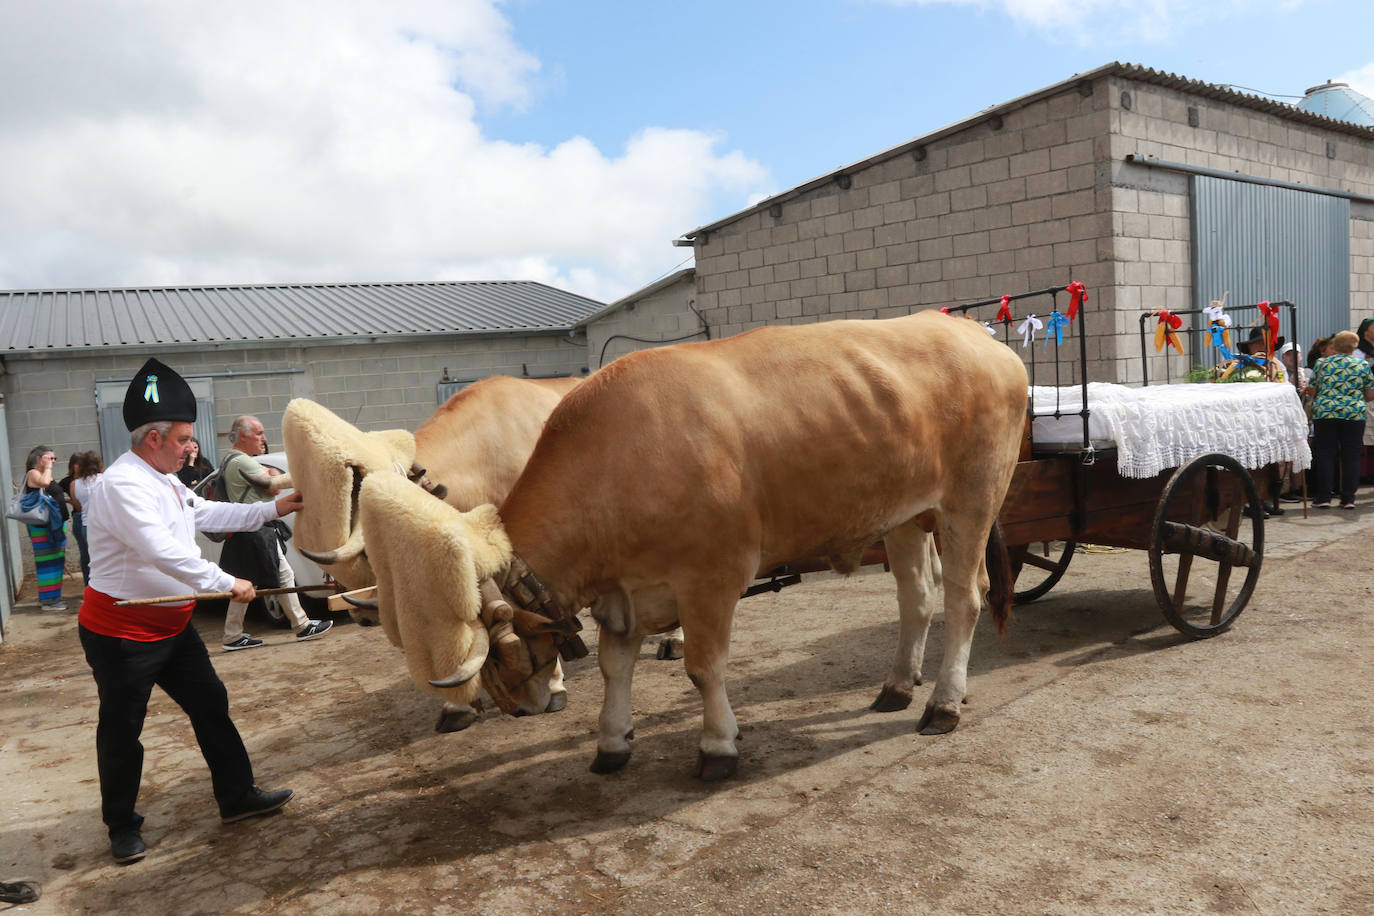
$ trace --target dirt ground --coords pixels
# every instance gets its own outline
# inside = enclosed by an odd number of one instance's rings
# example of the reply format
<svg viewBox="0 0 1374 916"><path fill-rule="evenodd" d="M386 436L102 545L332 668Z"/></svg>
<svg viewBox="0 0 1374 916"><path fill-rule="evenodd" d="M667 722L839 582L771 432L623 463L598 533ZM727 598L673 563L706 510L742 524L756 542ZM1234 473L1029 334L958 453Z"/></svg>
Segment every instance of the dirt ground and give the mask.
<svg viewBox="0 0 1374 916"><path fill-rule="evenodd" d="M0 654L0 880L37 879L45 888L32 913L778 913L1374 913L1374 639L1370 540L1374 508L1270 520L1261 587L1231 633L1207 641L1186 641L1161 620L1141 552L1079 554L1056 590L1018 613L1000 641L985 614L973 649L965 720L953 735L923 738L913 733L930 681L907 712L868 712L888 666L896 632L893 584L876 568L848 580L820 574L797 587L740 604L729 687L743 733L740 775L726 784L702 785L692 777L701 706L679 663L655 662L647 645L635 681L637 740L629 768L609 778L589 774L602 683L593 657L569 665L567 711L523 720L489 714L464 733L436 735L437 701L409 683L400 654L377 630L342 624L325 639L302 644L258 626L269 647L214 657L263 786L297 790L284 814L228 827L219 824L206 772L184 716L159 692L149 709L142 797L149 857L125 869L112 864L99 816L94 758L95 690L77 641L75 614L20 608ZM937 616L925 672L935 672L944 636ZM216 646L221 620L199 613L195 625Z"/></svg>

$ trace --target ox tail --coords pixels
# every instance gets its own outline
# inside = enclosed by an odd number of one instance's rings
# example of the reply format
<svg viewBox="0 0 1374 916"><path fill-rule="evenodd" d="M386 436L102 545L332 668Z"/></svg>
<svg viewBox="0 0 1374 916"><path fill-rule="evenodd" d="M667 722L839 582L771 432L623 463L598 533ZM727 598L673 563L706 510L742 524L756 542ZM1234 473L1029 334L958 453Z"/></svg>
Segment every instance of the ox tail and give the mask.
<svg viewBox="0 0 1374 916"><path fill-rule="evenodd" d="M985 561L990 583L987 599L999 636L1003 635L1010 620L1014 585L1010 559L999 525L995 520L990 531L985 552Z"/></svg>

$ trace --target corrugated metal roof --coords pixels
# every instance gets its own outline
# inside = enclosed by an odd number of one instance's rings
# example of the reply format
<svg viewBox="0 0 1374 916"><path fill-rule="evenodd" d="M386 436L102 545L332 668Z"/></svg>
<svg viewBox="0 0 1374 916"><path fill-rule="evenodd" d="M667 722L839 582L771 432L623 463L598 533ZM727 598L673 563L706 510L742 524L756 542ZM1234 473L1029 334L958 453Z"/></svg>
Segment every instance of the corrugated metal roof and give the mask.
<svg viewBox="0 0 1374 916"><path fill-rule="evenodd" d="M427 335L468 336L569 332L587 316L604 308L604 303L532 281L470 282L318 284L0 291L0 353L12 354L123 348L198 346L213 344L320 342Z"/></svg>
<svg viewBox="0 0 1374 916"><path fill-rule="evenodd" d="M1116 76L1132 79L1186 92L1200 97L1218 100L1368 140L1374 139L1374 128L1340 120L1268 98L1130 63L1113 62L984 110L962 120L832 171L774 196L758 201L752 206L683 234L684 239L694 239L756 212L764 211L774 204L786 202L839 177L910 152L917 147L958 133L985 121L994 115L1003 115L1076 87L1085 88L1098 78Z"/></svg>

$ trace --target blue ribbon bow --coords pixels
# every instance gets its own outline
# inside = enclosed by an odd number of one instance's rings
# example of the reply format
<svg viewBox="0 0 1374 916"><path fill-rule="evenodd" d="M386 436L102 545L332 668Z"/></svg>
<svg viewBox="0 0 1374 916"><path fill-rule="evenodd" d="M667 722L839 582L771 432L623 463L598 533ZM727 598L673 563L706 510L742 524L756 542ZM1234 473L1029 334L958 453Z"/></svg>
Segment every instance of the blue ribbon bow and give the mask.
<svg viewBox="0 0 1374 916"><path fill-rule="evenodd" d="M1062 345L1063 333L1063 329L1068 326L1069 320L1057 310L1054 310L1049 317L1046 327L1045 345L1046 349L1052 334L1057 347Z"/></svg>
<svg viewBox="0 0 1374 916"><path fill-rule="evenodd" d="M1226 329L1224 326L1214 324L1209 327L1209 331L1212 343L1220 352L1224 360L1236 359L1236 354L1233 354L1226 345L1224 336Z"/></svg>

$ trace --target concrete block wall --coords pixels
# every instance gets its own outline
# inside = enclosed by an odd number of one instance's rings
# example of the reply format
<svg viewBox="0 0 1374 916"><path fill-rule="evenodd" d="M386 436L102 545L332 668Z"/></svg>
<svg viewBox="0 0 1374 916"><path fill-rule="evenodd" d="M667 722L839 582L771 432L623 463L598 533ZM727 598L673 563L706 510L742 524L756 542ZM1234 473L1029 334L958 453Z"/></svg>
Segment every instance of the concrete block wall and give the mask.
<svg viewBox="0 0 1374 916"><path fill-rule="evenodd" d="M694 277L689 273L676 282L623 305L586 326L587 364L593 371L628 353L673 342L684 342L675 339L706 340L706 335L696 333L702 330L701 321L688 305L695 301L696 289Z"/></svg>
<svg viewBox="0 0 1374 916"><path fill-rule="evenodd" d="M452 379L479 379L494 375L524 376L581 375L588 364L585 339L570 339L563 335L531 335L527 336L405 342L384 349L379 345L310 348L302 354L309 391L303 393L366 431L399 428L413 430L437 408L436 385L446 370Z"/></svg>
<svg viewBox="0 0 1374 916"><path fill-rule="evenodd" d="M1099 91L1086 95L1073 88L1003 115L1000 126L986 122L848 173L848 189L834 181L782 202L776 218L764 209L720 228L696 246L698 306L714 329L727 336L756 326L846 318L881 318L1081 281L1091 289L1093 309L1111 308L1112 267L1102 248L1111 230L1111 191L1097 170L1110 103ZM1114 360L1094 322L1089 327L1090 376L1103 377Z"/></svg>
<svg viewBox="0 0 1374 916"><path fill-rule="evenodd" d="M1374 194L1374 141L1285 118L1280 115L1124 77L1109 77L1107 94L1112 104L1110 119L1112 161L1119 161L1132 152L1197 166L1324 188L1336 188L1364 195ZM1189 126L1189 108L1194 110L1198 126ZM1127 95L1131 106L1124 107Z"/></svg>
<svg viewBox="0 0 1374 916"><path fill-rule="evenodd" d="M581 374L587 365L586 340L559 335L529 335L466 339L441 339L300 347L220 347L197 351L174 351L155 354L185 376L212 375L219 449L229 446L228 429L235 416L252 413L264 421L270 449L281 449L281 419L288 402L295 397L312 398L363 429L415 428L437 408L436 384L446 368L454 378L480 378L495 374L522 375ZM150 354L146 352L107 351L49 357L8 357L0 383L5 399L13 486L22 483L27 452L37 444L48 445L59 455L59 476L65 475L67 457L75 451L100 448L107 464L128 448L127 441L100 443L94 392L97 380L131 377ZM69 569L76 569L76 543L70 540ZM32 571L32 553L24 537L27 570ZM224 374L262 372L254 375Z"/></svg>
<svg viewBox="0 0 1374 916"><path fill-rule="evenodd" d="M1153 187L1112 186L1112 234L1104 248L1112 262L1113 309L1102 309L1095 313L1115 337L1114 348L1119 357L1112 382L1139 383L1145 373L1140 358L1140 314L1145 311L1192 309L1191 225L1186 179L1181 176L1154 176ZM1165 358L1151 356L1150 377L1157 381L1166 377ZM1177 359L1166 365L1169 375L1180 376ZM1153 324L1147 322L1147 332L1153 334ZM1153 355L1152 341L1146 351Z"/></svg>
<svg viewBox="0 0 1374 916"><path fill-rule="evenodd" d="M1374 317L1374 220L1366 216L1357 216L1352 207L1350 255L1351 259L1351 297L1352 329L1358 328L1359 322L1365 318Z"/></svg>

